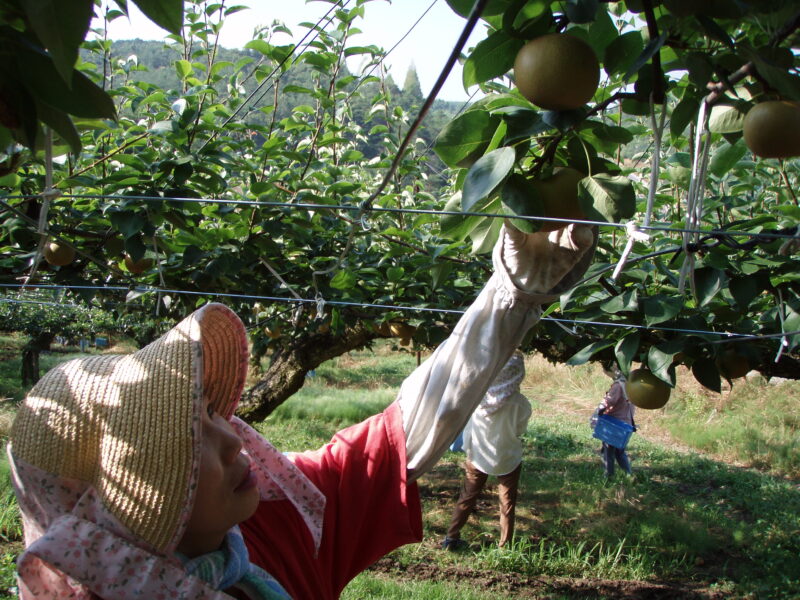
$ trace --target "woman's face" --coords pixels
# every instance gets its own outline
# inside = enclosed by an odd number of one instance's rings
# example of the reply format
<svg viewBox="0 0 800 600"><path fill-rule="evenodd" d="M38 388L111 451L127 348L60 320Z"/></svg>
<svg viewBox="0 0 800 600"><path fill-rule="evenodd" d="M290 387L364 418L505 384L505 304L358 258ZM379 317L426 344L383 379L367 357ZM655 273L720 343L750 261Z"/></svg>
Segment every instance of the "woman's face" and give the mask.
<svg viewBox="0 0 800 600"><path fill-rule="evenodd" d="M229 529L250 517L256 510L260 497L254 476L251 472L250 461L242 452L242 442L232 425L215 411L207 399L203 415L203 435L199 477L194 506L185 533L177 548L179 552L190 557L198 556L218 549Z"/></svg>

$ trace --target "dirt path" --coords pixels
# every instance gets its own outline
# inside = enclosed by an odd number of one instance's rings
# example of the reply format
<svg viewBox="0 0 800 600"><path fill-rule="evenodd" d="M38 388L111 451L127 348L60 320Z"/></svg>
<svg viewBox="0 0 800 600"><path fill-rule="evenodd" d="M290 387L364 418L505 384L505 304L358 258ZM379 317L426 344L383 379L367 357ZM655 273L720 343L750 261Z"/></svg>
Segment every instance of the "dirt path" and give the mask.
<svg viewBox="0 0 800 600"><path fill-rule="evenodd" d="M390 556L380 560L370 568L371 572L395 578L451 582L464 584L497 594L498 598L543 600L561 598L641 600L721 600L725 595L704 588L666 582L651 582L581 578L564 578L540 576L534 577L524 577L513 574L454 567L441 567L433 563L416 563L404 566Z"/></svg>

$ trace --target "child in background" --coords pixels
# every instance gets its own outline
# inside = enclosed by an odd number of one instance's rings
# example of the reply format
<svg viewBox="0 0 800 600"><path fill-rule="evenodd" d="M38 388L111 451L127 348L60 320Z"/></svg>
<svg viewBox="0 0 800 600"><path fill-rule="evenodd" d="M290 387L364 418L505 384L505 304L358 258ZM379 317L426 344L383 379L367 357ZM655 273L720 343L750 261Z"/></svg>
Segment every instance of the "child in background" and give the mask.
<svg viewBox="0 0 800 600"><path fill-rule="evenodd" d="M605 372L612 377L613 382L599 406L599 413L613 417L635 427L634 417L635 407L629 400L625 389L626 379L624 374L617 368ZM624 448L617 448L603 441L601 450L606 478L610 478L614 475L616 462L629 476L632 472L629 458Z"/></svg>

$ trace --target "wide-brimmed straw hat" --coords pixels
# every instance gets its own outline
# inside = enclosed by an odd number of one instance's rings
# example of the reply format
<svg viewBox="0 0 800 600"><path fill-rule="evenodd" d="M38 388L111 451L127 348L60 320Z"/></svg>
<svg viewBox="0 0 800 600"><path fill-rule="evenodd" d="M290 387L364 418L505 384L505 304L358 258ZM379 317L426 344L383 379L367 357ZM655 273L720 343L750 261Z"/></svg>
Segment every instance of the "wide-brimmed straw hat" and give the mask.
<svg viewBox="0 0 800 600"><path fill-rule="evenodd" d="M216 599L229 597L207 586L202 579L188 575L174 554L193 509L200 470L205 398L227 419L242 441L242 451L248 455L262 501L287 499L295 506L319 549L326 498L291 461L251 427L233 415L243 389L248 362L247 335L242 321L223 304L209 304L194 312L157 341L132 354L96 356L66 362L46 374L29 393L15 420L7 450L24 529L26 548L17 561L20 597L25 600L43 597L67 597L82 600L123 597Z"/></svg>
<svg viewBox="0 0 800 600"><path fill-rule="evenodd" d="M248 355L246 331L239 317L223 304L209 304L193 313L159 339L133 354L92 356L66 362L46 374L30 392L18 412L11 433L10 453L14 459L64 479L82 482L96 494L105 510L129 532L116 532L143 543L159 553L172 552L184 533L187 516L192 509L199 468L202 397L207 396L221 415L232 416L244 386Z"/></svg>

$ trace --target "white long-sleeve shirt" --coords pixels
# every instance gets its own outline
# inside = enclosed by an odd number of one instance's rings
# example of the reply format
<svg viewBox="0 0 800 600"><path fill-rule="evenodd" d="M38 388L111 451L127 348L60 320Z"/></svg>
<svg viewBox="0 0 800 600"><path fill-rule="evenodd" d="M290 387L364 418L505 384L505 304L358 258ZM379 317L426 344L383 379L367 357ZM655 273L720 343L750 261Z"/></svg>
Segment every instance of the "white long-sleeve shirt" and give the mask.
<svg viewBox="0 0 800 600"><path fill-rule="evenodd" d="M466 424L492 382L521 342L527 331L540 319L541 295L527 293L513 283L501 259L499 244L493 256L494 273L476 299L457 323L452 333L444 343L403 382L397 400L401 409L406 440L407 466L410 480L414 480L432 468Z"/></svg>
<svg viewBox="0 0 800 600"><path fill-rule="evenodd" d="M516 469L522 460L523 449L521 437L527 429L527 424L532 412L530 402L521 392L514 392L510 397L504 400L502 406L491 412L487 411L482 404L476 408L464 431L463 446L467 459L478 469L484 473L495 476L505 475Z"/></svg>

